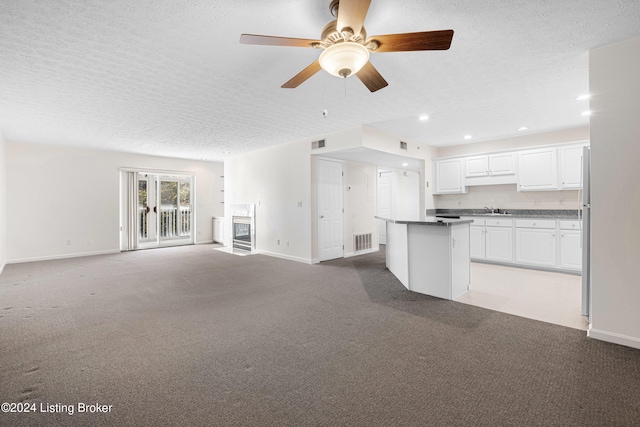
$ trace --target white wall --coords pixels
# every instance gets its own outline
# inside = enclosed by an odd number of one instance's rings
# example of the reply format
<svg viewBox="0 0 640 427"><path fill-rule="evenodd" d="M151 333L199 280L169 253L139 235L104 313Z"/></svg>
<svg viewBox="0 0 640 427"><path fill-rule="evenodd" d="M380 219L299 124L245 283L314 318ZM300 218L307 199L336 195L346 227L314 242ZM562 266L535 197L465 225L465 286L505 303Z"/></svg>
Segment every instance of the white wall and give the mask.
<svg viewBox="0 0 640 427"><path fill-rule="evenodd" d="M17 262L113 252L119 251L120 233L120 200L119 171L121 167L195 172L196 177L196 243L212 241L212 216L222 214L219 177L222 173L222 164L133 154L10 142L6 142L7 185L7 262Z"/></svg>
<svg viewBox="0 0 640 427"><path fill-rule="evenodd" d="M444 209L481 209L487 206L502 209L538 209L551 210L578 209L580 198L578 191L574 190L529 192L518 192L515 184L508 185L472 186L467 194L457 194L437 195L433 196L435 208ZM438 157L463 156L496 151L539 146L569 142L589 140L589 127L578 128L523 136L519 137L466 144L448 147L443 147L438 150Z"/></svg>
<svg viewBox="0 0 640 427"><path fill-rule="evenodd" d="M270 255L311 263L311 150L309 140L275 146L226 159L224 165L225 187L225 244L230 245L231 227L231 209L233 204L255 204L255 222L256 250Z"/></svg>
<svg viewBox="0 0 640 427"><path fill-rule="evenodd" d="M6 263L7 258L6 247L6 234L7 230L6 217L7 212L6 189L6 168L7 164L6 159L6 146L1 129L0 131L0 273L2 273Z"/></svg>
<svg viewBox="0 0 640 427"><path fill-rule="evenodd" d="M636 183L640 168L640 74L640 37L626 41L590 50L590 107L593 112L591 119L592 244L591 249L592 295L592 324L589 333L591 337L640 348L640 222L637 217L640 210L640 192Z"/></svg>

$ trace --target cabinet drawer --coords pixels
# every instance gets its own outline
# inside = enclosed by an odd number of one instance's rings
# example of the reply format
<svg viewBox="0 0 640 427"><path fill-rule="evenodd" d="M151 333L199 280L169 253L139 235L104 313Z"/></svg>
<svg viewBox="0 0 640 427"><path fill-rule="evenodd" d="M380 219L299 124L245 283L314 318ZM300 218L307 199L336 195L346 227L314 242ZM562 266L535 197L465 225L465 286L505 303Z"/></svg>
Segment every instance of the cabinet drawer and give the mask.
<svg viewBox="0 0 640 427"><path fill-rule="evenodd" d="M485 224L485 218L471 217L461 217L461 219L469 220L473 220L474 222L469 225L471 226L484 226Z"/></svg>
<svg viewBox="0 0 640 427"><path fill-rule="evenodd" d="M571 220L562 220L564 221L560 221L560 228L563 230L579 230L580 226L579 221Z"/></svg>
<svg viewBox="0 0 640 427"><path fill-rule="evenodd" d="M489 218L485 219L485 226L504 227L512 227L513 224L513 220L509 219L502 219Z"/></svg>
<svg viewBox="0 0 640 427"><path fill-rule="evenodd" d="M555 229L556 225L556 221L554 220L527 219L521 220L516 220L516 228L529 228L550 229Z"/></svg>

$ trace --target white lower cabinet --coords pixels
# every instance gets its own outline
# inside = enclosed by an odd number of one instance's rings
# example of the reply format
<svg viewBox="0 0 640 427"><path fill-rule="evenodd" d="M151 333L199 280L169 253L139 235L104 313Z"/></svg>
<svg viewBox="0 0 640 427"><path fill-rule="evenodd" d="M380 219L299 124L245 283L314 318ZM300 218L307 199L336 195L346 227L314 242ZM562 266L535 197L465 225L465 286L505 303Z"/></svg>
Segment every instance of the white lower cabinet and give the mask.
<svg viewBox="0 0 640 427"><path fill-rule="evenodd" d="M485 259L489 260L507 262L513 262L513 231L511 226L507 227L495 226L487 226L485 229Z"/></svg>
<svg viewBox="0 0 640 427"><path fill-rule="evenodd" d="M477 261L488 261L525 266L538 267L571 272L580 272L582 267L582 254L580 222L575 220L537 219L520 219L516 220L501 218L461 217L474 220L470 227L470 259Z"/></svg>
<svg viewBox="0 0 640 427"><path fill-rule="evenodd" d="M578 221L560 221L560 257L559 261L561 269L574 270L579 271L582 267L582 256L581 233Z"/></svg>
<svg viewBox="0 0 640 427"><path fill-rule="evenodd" d="M556 267L557 262L556 257L556 220L516 220L516 263L550 267Z"/></svg>
<svg viewBox="0 0 640 427"><path fill-rule="evenodd" d="M485 259L485 226L470 226L470 258L475 259Z"/></svg>
<svg viewBox="0 0 640 427"><path fill-rule="evenodd" d="M485 260L513 263L513 223L511 219L498 219L488 218L468 217L467 219L473 219L474 221L470 228L470 258L477 260Z"/></svg>

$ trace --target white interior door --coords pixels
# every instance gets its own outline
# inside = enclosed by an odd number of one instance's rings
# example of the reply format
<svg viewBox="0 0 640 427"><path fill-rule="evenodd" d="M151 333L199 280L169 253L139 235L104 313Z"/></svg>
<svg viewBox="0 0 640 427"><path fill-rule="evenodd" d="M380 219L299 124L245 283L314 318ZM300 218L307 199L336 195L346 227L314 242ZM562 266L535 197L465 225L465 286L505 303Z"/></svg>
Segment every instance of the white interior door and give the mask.
<svg viewBox="0 0 640 427"><path fill-rule="evenodd" d="M319 261L324 261L344 257L343 205L342 178L343 171L341 162L319 159L318 164L318 239L319 249L318 251Z"/></svg>
<svg viewBox="0 0 640 427"><path fill-rule="evenodd" d="M391 180L391 172L386 171L384 172L379 172L378 177L378 216L392 219L392 203ZM379 220L379 244L386 244L386 221Z"/></svg>

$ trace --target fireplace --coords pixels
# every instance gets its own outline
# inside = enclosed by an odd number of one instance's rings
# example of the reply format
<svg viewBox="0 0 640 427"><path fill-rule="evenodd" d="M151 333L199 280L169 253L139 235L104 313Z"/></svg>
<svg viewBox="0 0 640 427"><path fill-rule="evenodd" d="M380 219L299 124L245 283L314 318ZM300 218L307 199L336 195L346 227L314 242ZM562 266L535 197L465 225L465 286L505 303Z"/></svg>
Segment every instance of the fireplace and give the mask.
<svg viewBox="0 0 640 427"><path fill-rule="evenodd" d="M251 252L255 247L255 236L254 205L250 204L238 204L232 206L232 248Z"/></svg>
<svg viewBox="0 0 640 427"><path fill-rule="evenodd" d="M251 251L252 247L252 234L251 217L243 216L232 216L233 236L233 248L238 249L244 250Z"/></svg>

